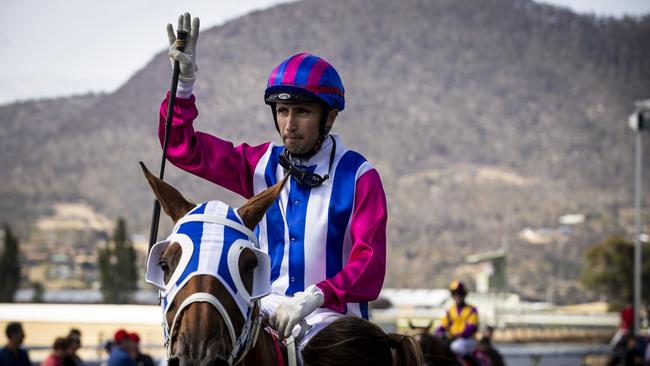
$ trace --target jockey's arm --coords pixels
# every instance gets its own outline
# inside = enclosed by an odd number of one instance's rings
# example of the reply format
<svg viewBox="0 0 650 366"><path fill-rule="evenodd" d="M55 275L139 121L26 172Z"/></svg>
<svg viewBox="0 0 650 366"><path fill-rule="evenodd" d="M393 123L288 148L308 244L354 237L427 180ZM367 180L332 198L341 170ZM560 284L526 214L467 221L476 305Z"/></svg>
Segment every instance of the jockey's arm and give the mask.
<svg viewBox="0 0 650 366"><path fill-rule="evenodd" d="M340 312L344 312L346 303L355 302L366 302L374 300L379 296L384 280L386 268L386 230L387 216L386 199L379 175L375 169L371 169L357 179L355 194L355 202L350 224L350 234L352 241L352 246L347 263L342 270L326 280L316 285L324 293L324 303L322 307L327 308Z"/></svg>
<svg viewBox="0 0 650 366"><path fill-rule="evenodd" d="M268 143L252 147L246 144L234 147L232 143L208 134L195 131L193 127L193 121L198 117L198 111L193 94L188 96L177 93L172 119L172 128L170 134L167 153L167 159L175 166L248 198L253 197L253 175L255 166L267 149ZM158 134L162 145L165 133L165 121L168 107L169 95L161 103Z"/></svg>
<svg viewBox="0 0 650 366"><path fill-rule="evenodd" d="M446 313L441 317L440 322L440 326L436 329L435 334L436 336L440 337L444 336L447 332L447 328L450 326L449 316L448 312L444 312Z"/></svg>

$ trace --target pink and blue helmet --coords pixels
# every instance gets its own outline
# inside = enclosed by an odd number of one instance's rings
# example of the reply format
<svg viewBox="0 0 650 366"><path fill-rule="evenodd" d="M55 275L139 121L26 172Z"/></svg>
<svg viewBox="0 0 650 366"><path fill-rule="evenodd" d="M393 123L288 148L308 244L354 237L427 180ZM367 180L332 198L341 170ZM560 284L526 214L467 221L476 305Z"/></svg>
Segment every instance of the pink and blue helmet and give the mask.
<svg viewBox="0 0 650 366"><path fill-rule="evenodd" d="M270 74L265 92L264 98L267 104L274 104L278 102L297 102L315 100L319 100L332 109L343 110L345 105L344 88L339 75L335 68L328 62L321 58L308 53L300 53L292 56L278 65Z"/></svg>

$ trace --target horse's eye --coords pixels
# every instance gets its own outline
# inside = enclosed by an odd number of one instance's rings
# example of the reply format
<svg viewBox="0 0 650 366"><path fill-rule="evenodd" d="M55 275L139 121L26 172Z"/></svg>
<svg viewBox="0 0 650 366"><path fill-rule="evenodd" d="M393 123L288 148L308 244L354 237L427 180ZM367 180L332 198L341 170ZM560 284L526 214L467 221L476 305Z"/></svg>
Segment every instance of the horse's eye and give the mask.
<svg viewBox="0 0 650 366"><path fill-rule="evenodd" d="M165 274L166 273L169 271L169 267L167 263L163 260L160 260L158 264Z"/></svg>

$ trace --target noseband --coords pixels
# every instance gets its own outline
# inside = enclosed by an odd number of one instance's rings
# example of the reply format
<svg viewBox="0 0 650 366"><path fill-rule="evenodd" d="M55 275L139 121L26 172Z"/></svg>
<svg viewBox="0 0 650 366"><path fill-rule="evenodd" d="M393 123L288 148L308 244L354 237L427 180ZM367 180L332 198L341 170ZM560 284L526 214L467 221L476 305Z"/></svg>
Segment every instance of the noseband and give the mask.
<svg viewBox="0 0 650 366"><path fill-rule="evenodd" d="M198 292L187 297L180 305L174 317L171 328L167 328L167 323L165 318L162 325L167 329L168 337L164 343L167 359L172 357L172 346L171 344L173 332L176 328L177 320L184 309L193 303L202 302L206 302L210 304L219 312L227 327L233 349L227 359L228 365L235 365L243 360L248 351L255 345L261 324L261 317L258 310L258 301L255 301L253 310L247 318L242 329L240 336L236 337L235 330L227 310L215 296L206 292Z"/></svg>

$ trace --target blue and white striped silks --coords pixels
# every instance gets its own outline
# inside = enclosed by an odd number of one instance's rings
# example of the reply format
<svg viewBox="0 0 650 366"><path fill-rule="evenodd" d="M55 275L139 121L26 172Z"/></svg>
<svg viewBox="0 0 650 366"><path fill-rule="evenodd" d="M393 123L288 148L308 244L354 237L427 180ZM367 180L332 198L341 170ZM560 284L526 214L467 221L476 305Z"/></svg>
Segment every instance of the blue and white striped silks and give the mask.
<svg viewBox="0 0 650 366"><path fill-rule="evenodd" d="M333 164L329 173L331 177L320 186L311 188L299 185L293 178L282 190L278 199L273 203L256 229L261 249L269 254L271 259L271 271L272 293L291 296L297 292L332 277L341 271L346 264L353 244L350 235L350 221L352 217L356 180L374 167L363 156L351 150L346 149L339 136L332 134L336 141L337 148ZM277 161L284 147L271 144L256 166L253 178L254 193L257 194L276 183L284 177L285 173ZM332 143L329 138L314 156L303 162L306 168L322 176L328 173ZM367 318L367 303L347 303L347 313Z"/></svg>

